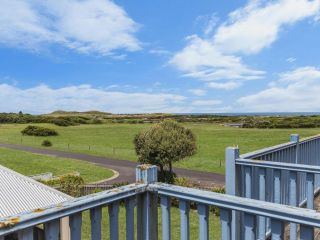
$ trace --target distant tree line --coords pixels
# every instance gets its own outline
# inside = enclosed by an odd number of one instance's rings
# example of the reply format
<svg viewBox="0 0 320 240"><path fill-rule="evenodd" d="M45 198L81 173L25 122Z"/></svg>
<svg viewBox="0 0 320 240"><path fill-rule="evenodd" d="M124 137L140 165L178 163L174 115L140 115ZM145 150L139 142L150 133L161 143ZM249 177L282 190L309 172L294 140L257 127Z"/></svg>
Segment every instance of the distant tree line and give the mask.
<svg viewBox="0 0 320 240"><path fill-rule="evenodd" d="M206 114L201 115L183 114L184 115L176 114L114 114L93 111L84 113L76 112L63 112L61 113L57 112L45 115L37 115L25 114L21 112L17 113L0 113L0 123L51 123L60 126L70 126L82 124L120 123L127 124L133 124L156 123L162 122L164 120L173 120L180 123L186 123L190 122L201 123L210 123L226 125L233 124L237 124L244 128L315 128L320 127L320 115L304 116L306 115L296 116L251 116L247 115L237 116L210 115Z"/></svg>
<svg viewBox="0 0 320 240"><path fill-rule="evenodd" d="M70 126L82 124L98 124L103 122L99 119L94 117L78 116L63 116L55 117L47 115L38 115L24 114L20 112L21 113L0 113L0 124L9 123L25 124L28 123L50 123L54 124L58 126Z"/></svg>

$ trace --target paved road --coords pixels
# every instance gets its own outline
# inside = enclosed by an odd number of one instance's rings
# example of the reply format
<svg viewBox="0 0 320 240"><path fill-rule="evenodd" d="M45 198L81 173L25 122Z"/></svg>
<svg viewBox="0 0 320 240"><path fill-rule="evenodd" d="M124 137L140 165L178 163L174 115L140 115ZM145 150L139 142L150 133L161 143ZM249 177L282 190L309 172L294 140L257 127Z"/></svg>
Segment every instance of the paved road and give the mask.
<svg viewBox="0 0 320 240"><path fill-rule="evenodd" d="M0 143L0 147L19 150L25 151L33 153L41 154L60 157L81 160L97 164L104 167L115 170L119 173L118 177L107 182L111 184L118 182L130 182L130 183L135 181L135 171L136 163L131 161L125 160L116 160L105 157L93 156L93 155L78 153L68 152L50 149L38 148L20 145ZM174 170L178 176L182 176L187 177L192 181L198 183L202 186L224 185L224 175L220 174L204 172L192 170L183 169L179 168L174 168Z"/></svg>

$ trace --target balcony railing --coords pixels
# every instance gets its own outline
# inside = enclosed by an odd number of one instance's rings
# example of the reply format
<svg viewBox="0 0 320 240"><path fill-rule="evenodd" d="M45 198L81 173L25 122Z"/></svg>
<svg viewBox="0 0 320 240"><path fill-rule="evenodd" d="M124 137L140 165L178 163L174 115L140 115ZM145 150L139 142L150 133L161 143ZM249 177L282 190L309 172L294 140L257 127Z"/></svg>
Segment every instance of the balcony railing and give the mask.
<svg viewBox="0 0 320 240"><path fill-rule="evenodd" d="M104 208L108 208L109 220L109 239L114 240L119 239L119 207L124 201L125 211L126 239L131 240L136 239L140 240L171 239L171 231L180 231L180 238L184 240L190 240L190 206L196 206L198 217L198 234L200 240L209 240L210 225L209 221L210 207L214 206L220 209L221 240L238 239L252 240L257 239L283 239L287 222L296 227L290 233L291 240L299 234L301 240L314 239L314 228L320 228L320 214L312 209L315 183L313 176L319 174L319 170L317 166L276 161L265 161L240 158L238 148L228 148L227 153L226 189L228 194L223 194L172 185L157 183L157 167L148 165L141 165L136 168L136 183L71 200L54 206L0 219L0 240L7 239L15 235L20 240L35 240L34 229L43 224L45 240L58 240L62 238L60 220L69 217L70 240L78 240L82 238L83 219L82 214L86 210L90 211L90 219L91 239L100 240L106 233L102 226L102 216ZM280 174L284 171L289 171L289 194L297 197L298 173L303 172L306 176L305 182L307 209L281 204L283 198L281 188L284 181ZM171 202L178 203L180 215L180 230L171 229ZM274 201L267 201L267 185L272 185ZM161 210L161 219L162 231L158 233L158 206ZM309 151L320 151L313 144ZM258 195L256 200L254 193L256 184ZM268 171L273 172L269 183ZM244 189L239 187L239 183L244 184ZM288 197L290 201L295 198Z"/></svg>
<svg viewBox="0 0 320 240"><path fill-rule="evenodd" d="M204 240L208 239L209 233L209 206L217 206L220 210L221 232L221 239L231 239L232 210L243 213L244 223L244 239L255 239L255 220L257 216L271 218L271 233L272 239L282 239L283 227L286 222L293 222L300 225L300 239L312 239L314 227L320 227L320 214L313 210L309 210L256 200L195 189L157 183L157 167L144 165L137 167L137 183L68 201L58 205L6 218L0 220L0 235L3 239L7 234L17 233L19 239L28 240L34 239L33 228L40 224L44 224L45 239L56 240L60 239L60 218L69 217L70 235L71 240L81 239L82 212L90 209L92 239L99 240L103 233L101 228L102 208L108 207L109 213L110 240L119 239L119 201L125 201L126 215L126 239L146 239L158 239L157 219L158 195L160 199L162 222L162 228L161 239L171 239L170 218L170 208L171 198L179 201L181 233L181 239L189 239L190 233L189 216L190 204L194 202L197 206L199 221L199 239ZM135 216L137 220L136 229L134 229L134 222Z"/></svg>
<svg viewBox="0 0 320 240"><path fill-rule="evenodd" d="M306 207L310 209L314 209L314 196L318 194L320 185L320 136L316 136L299 141L299 136L295 134L290 136L290 142L239 156L239 148L227 148L226 169L226 192L230 194L247 198L288 205L298 207ZM257 228L257 234L260 239L265 239L265 237L270 235L271 222L269 218L259 217L256 222ZM290 226L290 239L294 240L298 238L297 234L298 230L297 225L291 221ZM234 222L234 236L243 233L241 219L240 220L240 226L235 226L237 222ZM240 218L234 212L234 219Z"/></svg>

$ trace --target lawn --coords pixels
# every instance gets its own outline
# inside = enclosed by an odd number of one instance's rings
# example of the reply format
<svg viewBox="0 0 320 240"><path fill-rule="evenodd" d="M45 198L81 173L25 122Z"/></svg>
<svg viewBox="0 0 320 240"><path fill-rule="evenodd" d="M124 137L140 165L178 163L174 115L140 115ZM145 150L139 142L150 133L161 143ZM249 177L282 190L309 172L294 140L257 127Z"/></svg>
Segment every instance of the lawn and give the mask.
<svg viewBox="0 0 320 240"><path fill-rule="evenodd" d="M172 240L176 240L180 239L180 213L178 208L172 206L171 211L171 234ZM210 213L209 220L209 231L210 239L220 239L220 222L218 217ZM190 239L198 239L198 232L199 234L198 225L198 215L196 210L191 210L189 215L190 219ZM126 224L125 217L125 208L120 206L119 211L119 239L125 239ZM85 240L90 240L90 221L89 212L87 211L83 213L83 219L82 238ZM102 217L103 215L102 222L102 239L105 240L109 239L109 223L108 212L107 208L104 207ZM159 239L162 239L161 231L161 210L159 207L158 216L158 221Z"/></svg>
<svg viewBox="0 0 320 240"><path fill-rule="evenodd" d="M0 164L11 169L28 176L36 174L48 172L52 172L56 176L78 171L83 178L86 183L98 181L103 179L107 179L113 175L112 171L93 164L77 160L66 159L62 158L29 153L21 151L0 148Z"/></svg>
<svg viewBox="0 0 320 240"><path fill-rule="evenodd" d="M215 124L201 123L188 123L183 126L185 126L193 130L197 138L198 151L195 155L176 164L175 166L192 169L215 172L224 173L224 151L227 146L239 146L241 153L244 153L265 147L285 142L287 142L291 133L298 133L303 137L319 134L320 128L300 129L252 129L228 127ZM133 161L137 159L134 149L133 142L134 135L141 130L150 126L150 124L123 124L111 124L89 125L83 125L67 127L60 127L50 124L37 124L39 125L56 129L59 133L59 136L47 138L54 144L52 148L67 151L79 152L102 156L110 157L116 159L125 159ZM41 143L46 137L35 137L21 136L20 131L28 125L25 124L2 124L0 127L0 142L6 142L41 147Z"/></svg>

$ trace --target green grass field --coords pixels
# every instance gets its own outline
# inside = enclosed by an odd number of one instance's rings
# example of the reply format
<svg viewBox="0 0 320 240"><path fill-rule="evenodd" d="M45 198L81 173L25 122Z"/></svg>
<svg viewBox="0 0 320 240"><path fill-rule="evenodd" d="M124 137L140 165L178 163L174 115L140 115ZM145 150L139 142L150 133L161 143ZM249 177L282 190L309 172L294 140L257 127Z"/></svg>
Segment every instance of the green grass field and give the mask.
<svg viewBox="0 0 320 240"><path fill-rule="evenodd" d="M50 124L39 124L39 125L56 129L60 135L56 137L35 137L21 136L20 131L28 125L24 124L2 124L0 127L0 142L6 142L41 147L41 142L45 139L49 139L54 144L52 148L67 151L79 152L102 156L106 156L116 159L125 159L135 161L137 158L134 151L133 140L134 135L142 129L150 126L150 124L112 124L90 125L83 125L67 127L60 127ZM287 142L291 133L298 133L303 137L319 134L320 128L300 129L253 129L226 127L214 124L189 123L183 125L193 130L197 137L198 152L193 156L174 165L179 167L199 170L224 173L224 151L227 146L239 146L241 154L265 147L285 142Z"/></svg>
<svg viewBox="0 0 320 240"><path fill-rule="evenodd" d="M103 179L107 179L113 175L112 171L98 166L93 164L81 161L48 156L41 155L24 152L22 151L12 150L0 148L0 165L7 167L20 173L28 176L36 174L48 172L52 172L56 176L78 171L83 178L86 183L98 181Z"/></svg>

